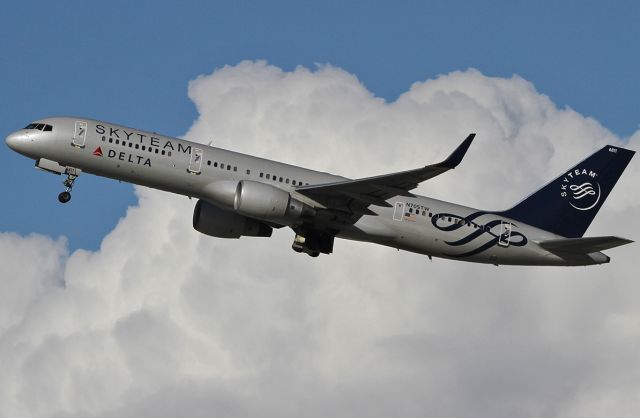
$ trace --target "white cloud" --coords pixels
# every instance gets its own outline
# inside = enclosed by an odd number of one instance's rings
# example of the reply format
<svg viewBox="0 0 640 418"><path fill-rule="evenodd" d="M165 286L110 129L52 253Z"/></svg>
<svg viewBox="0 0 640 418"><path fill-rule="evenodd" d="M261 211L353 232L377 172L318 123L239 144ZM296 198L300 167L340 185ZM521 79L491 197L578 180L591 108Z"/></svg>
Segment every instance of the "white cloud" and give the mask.
<svg viewBox="0 0 640 418"><path fill-rule="evenodd" d="M612 264L588 268L540 268L496 267L438 260L366 244L338 241L333 255L312 259L290 251L292 233L281 229L270 239L220 240L200 235L191 229L192 200L138 187L139 202L104 240L98 252L77 251L66 257L65 241L1 234L0 301L0 416L24 417L41 416L356 416L587 416L592 415L633 416L640 406L638 281L634 244L611 251ZM332 66L286 72L262 62L244 62L193 80L189 93L201 114L186 136L223 147L353 177L359 177L415 167L442 159L472 130L479 135L459 169L421 185L421 193L488 209L506 207L605 143L621 144L620 140L596 122L569 109L559 109L528 82L516 76L509 79L487 77L474 70L456 72L416 84L392 104L374 96L352 75ZM640 177L638 161L633 161L589 232L637 237L640 230L635 184ZM640 138L637 132L627 145L637 150Z"/></svg>
<svg viewBox="0 0 640 418"><path fill-rule="evenodd" d="M30 307L33 302L62 283L63 258L66 257L66 243L62 239L55 241L47 237L36 235L23 237L10 233L0 233L0 252L2 259L0 266L0 326L0 332L5 332L15 325ZM37 263L32 261L37 259Z"/></svg>

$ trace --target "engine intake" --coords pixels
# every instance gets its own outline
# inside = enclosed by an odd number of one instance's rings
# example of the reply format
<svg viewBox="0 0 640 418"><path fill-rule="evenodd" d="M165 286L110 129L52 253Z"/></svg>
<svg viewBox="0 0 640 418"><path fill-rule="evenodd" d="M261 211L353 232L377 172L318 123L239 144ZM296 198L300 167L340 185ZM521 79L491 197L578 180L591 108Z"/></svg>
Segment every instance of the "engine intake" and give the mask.
<svg viewBox="0 0 640 418"><path fill-rule="evenodd" d="M193 226L195 230L206 235L222 238L239 238L242 236L269 237L273 234L271 227L257 220L248 218L239 214L222 209L203 200L199 200L194 209L193 222Z"/></svg>
<svg viewBox="0 0 640 418"><path fill-rule="evenodd" d="M234 208L239 214L262 219L295 219L313 217L316 213L314 208L294 198L286 191L270 185L258 182L242 180L237 186L234 202Z"/></svg>

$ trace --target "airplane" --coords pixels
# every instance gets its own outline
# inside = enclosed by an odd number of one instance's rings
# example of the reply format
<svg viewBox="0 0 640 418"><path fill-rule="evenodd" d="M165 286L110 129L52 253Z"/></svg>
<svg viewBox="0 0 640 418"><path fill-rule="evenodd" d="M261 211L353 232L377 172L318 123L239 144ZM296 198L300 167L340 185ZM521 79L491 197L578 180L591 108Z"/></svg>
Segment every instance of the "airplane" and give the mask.
<svg viewBox="0 0 640 418"><path fill-rule="evenodd" d="M98 120L72 117L53 117L37 120L7 136L6 143L13 150L34 160L37 168L63 176L65 189L58 197L61 203L69 203L74 183L81 173L89 173L199 199L193 212L193 227L198 232L217 238L270 237L274 228L290 227L294 232L293 250L313 256L332 253L335 238L369 242L432 257L498 265L576 266L608 263L611 258L601 252L633 241L613 236L582 237L633 156L634 151L611 145L605 146L508 210L486 211L417 195L411 192L421 183L458 166L475 138L473 132L443 161L412 170L358 179L351 179Z"/></svg>

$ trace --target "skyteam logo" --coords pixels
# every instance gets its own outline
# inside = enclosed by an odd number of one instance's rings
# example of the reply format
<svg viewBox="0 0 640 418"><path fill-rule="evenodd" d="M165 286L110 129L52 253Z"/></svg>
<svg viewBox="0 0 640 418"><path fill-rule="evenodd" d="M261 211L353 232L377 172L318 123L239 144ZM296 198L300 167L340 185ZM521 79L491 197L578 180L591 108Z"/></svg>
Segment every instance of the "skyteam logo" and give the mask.
<svg viewBox="0 0 640 418"><path fill-rule="evenodd" d="M578 210L585 211L592 209L598 204L601 196L601 189L599 184L596 180L598 175L596 172L582 168L570 171L563 179L561 183L561 197L567 199L569 204L574 208Z"/></svg>

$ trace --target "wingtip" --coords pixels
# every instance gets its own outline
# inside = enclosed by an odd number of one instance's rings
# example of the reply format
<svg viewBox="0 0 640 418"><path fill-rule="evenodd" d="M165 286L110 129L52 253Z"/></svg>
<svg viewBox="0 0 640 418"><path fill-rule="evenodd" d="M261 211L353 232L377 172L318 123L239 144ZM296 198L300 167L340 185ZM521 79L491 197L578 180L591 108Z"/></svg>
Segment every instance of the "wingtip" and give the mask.
<svg viewBox="0 0 640 418"><path fill-rule="evenodd" d="M470 133L462 143L453 151L449 157L439 165L450 168L455 168L462 160L464 156L468 150L472 142L476 135L475 133Z"/></svg>

